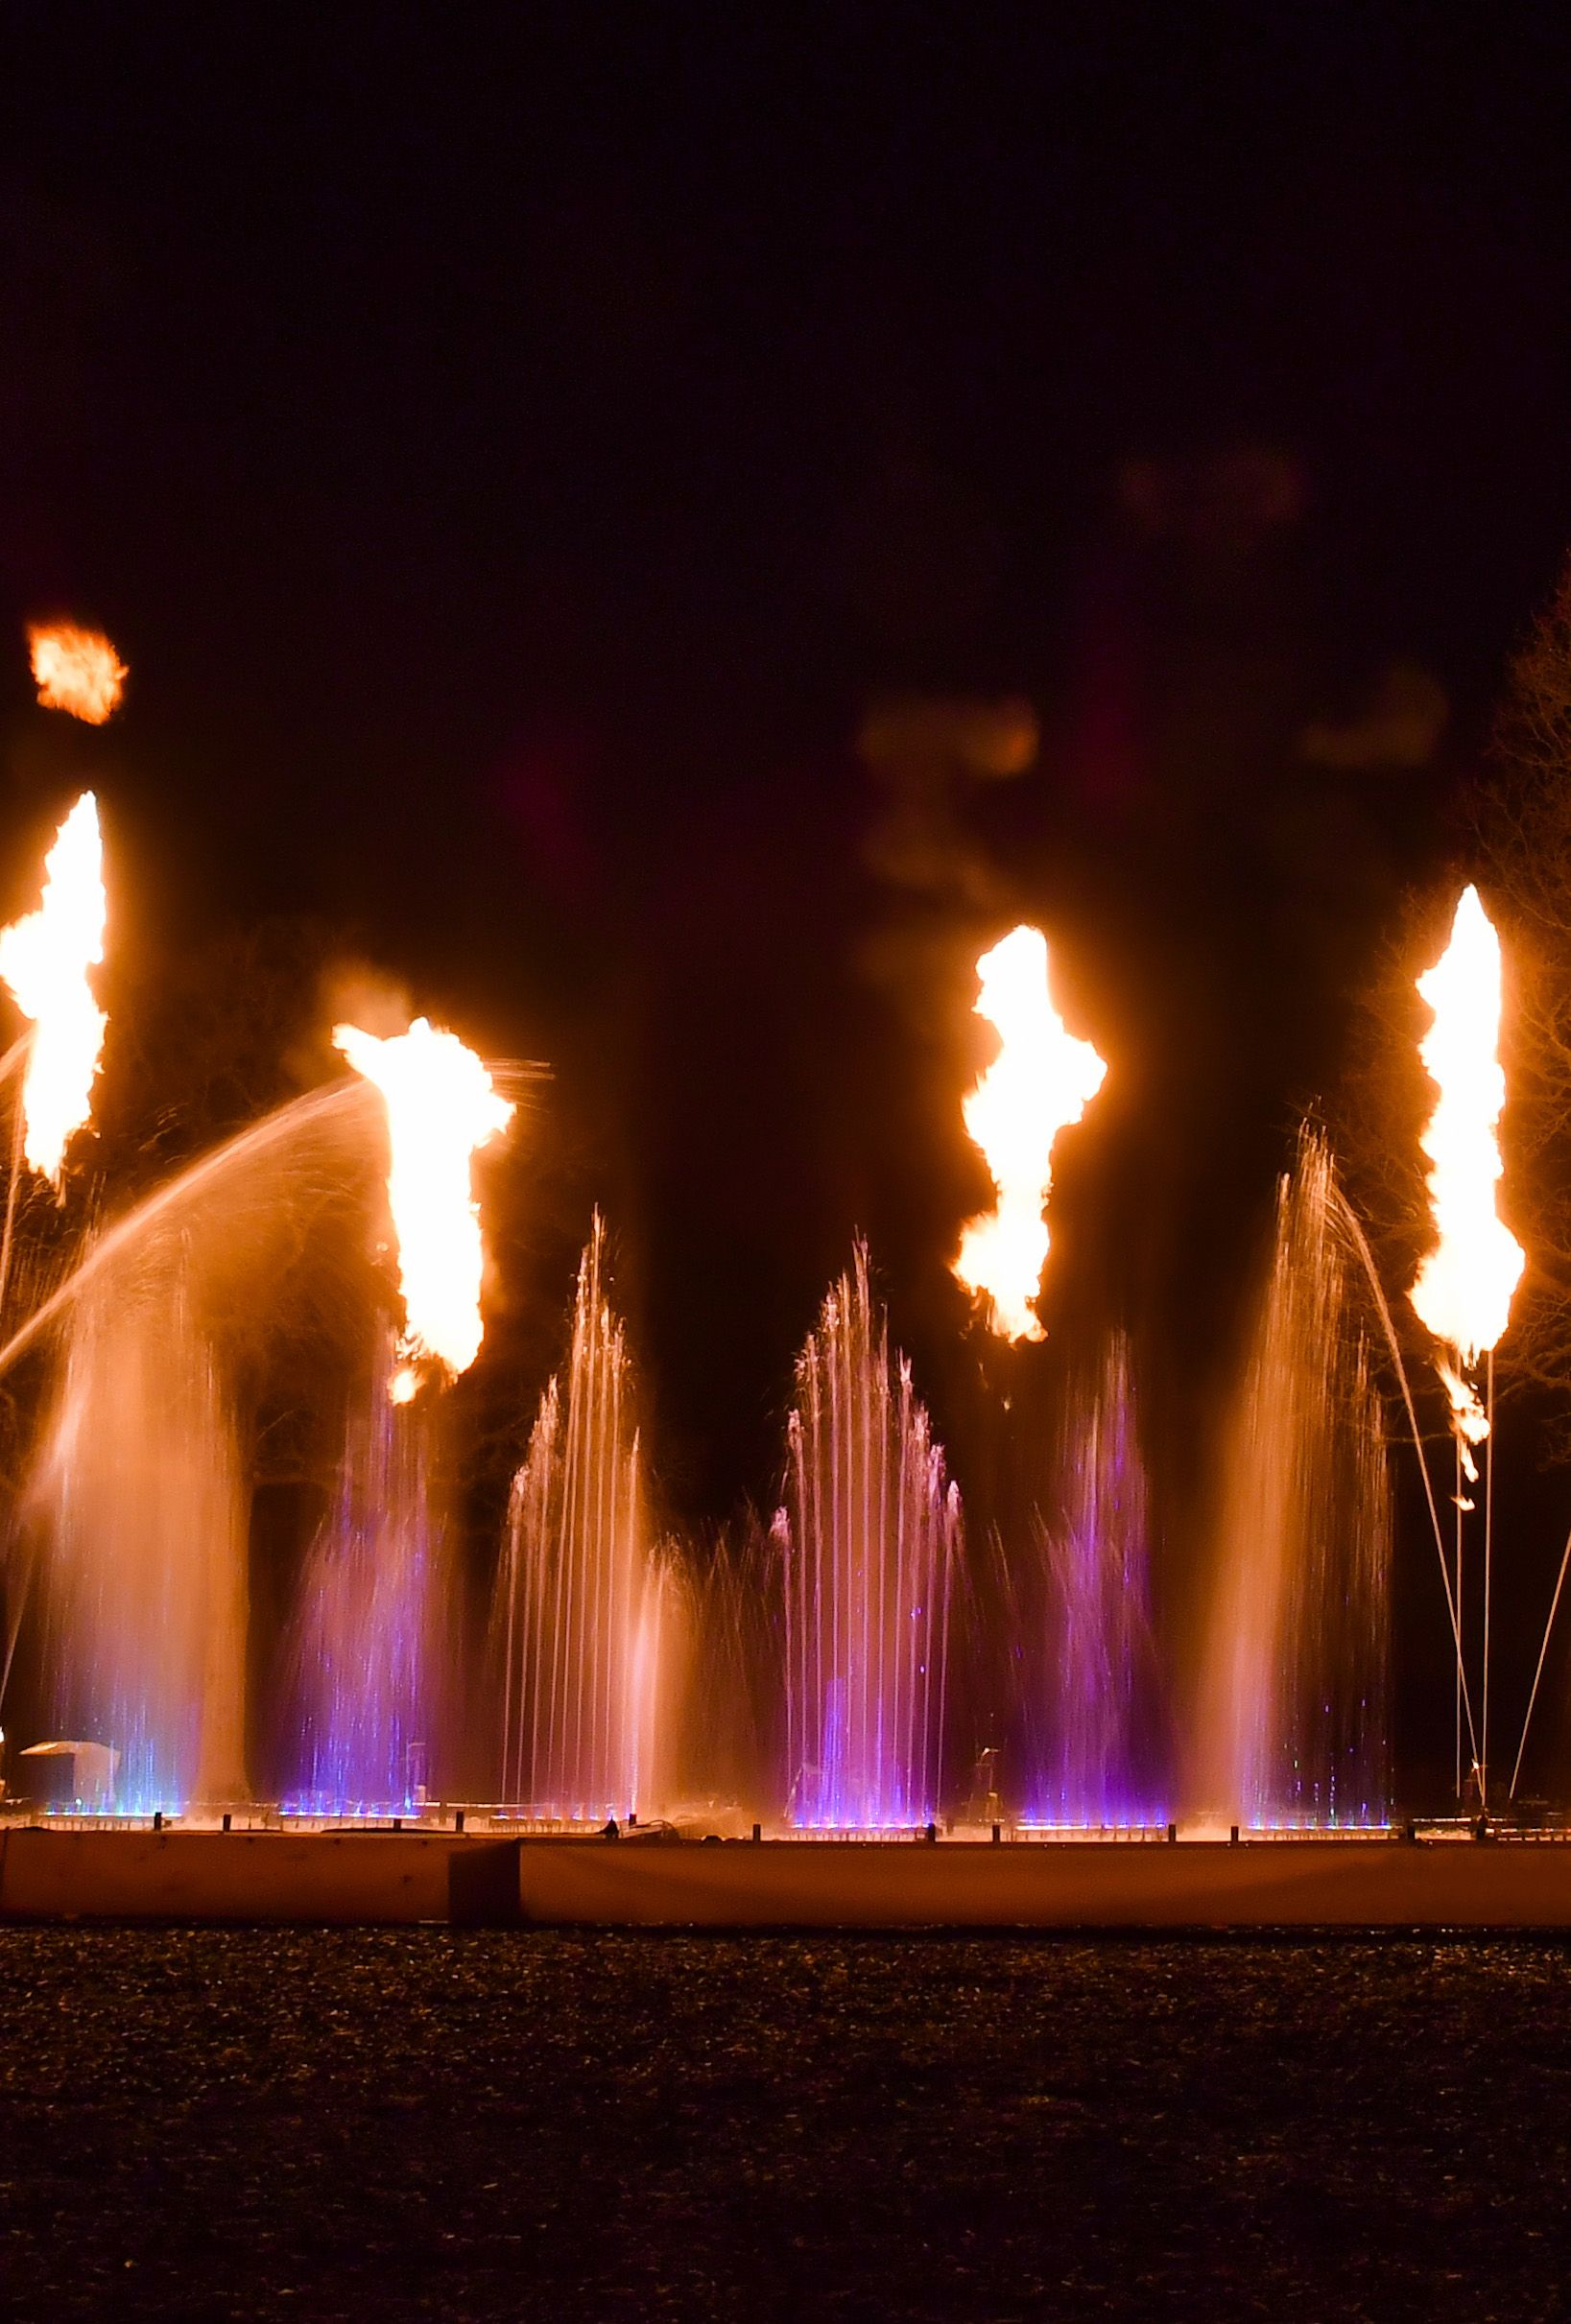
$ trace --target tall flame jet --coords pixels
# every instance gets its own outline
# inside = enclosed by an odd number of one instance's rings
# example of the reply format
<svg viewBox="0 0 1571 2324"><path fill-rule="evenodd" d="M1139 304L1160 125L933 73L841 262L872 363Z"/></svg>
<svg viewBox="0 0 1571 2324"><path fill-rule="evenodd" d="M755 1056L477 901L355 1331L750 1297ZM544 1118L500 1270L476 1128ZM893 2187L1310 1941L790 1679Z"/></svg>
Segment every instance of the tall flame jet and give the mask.
<svg viewBox="0 0 1571 2324"><path fill-rule="evenodd" d="M1417 979L1417 990L1433 1011L1433 1024L1420 1044L1420 1056L1440 1094L1420 1143L1432 1166L1427 1180L1437 1242L1420 1268L1410 1295L1416 1311L1434 1337L1451 1347L1456 1363L1440 1365L1469 1476L1475 1472L1465 1449L1488 1435L1488 1421L1473 1387L1463 1377L1502 1337L1525 1262L1525 1252L1496 1213L1496 1192L1503 1169L1496 1131L1507 1092L1498 1048L1502 1002L1502 963L1500 942L1473 886L1466 887L1457 905L1449 942L1438 964Z"/></svg>
<svg viewBox="0 0 1571 2324"><path fill-rule="evenodd" d="M388 1194L398 1257L405 1319L391 1393L396 1403L413 1397L422 1363L437 1363L451 1378L469 1368L484 1338L480 1303L484 1260L481 1219L472 1185L472 1154L506 1128L515 1109L498 1094L483 1062L454 1034L417 1017L404 1034L382 1039L347 1023L335 1027L332 1040L353 1068L380 1091L386 1110L390 1148Z"/></svg>
<svg viewBox="0 0 1571 2324"><path fill-rule="evenodd" d="M1000 1053L963 1103L964 1126L986 1160L999 1196L993 1211L967 1223L952 1269L963 1284L988 1301L990 1328L1012 1340L1043 1339L1044 1329L1034 1311L1051 1241L1045 1219L1053 1148L1060 1130L1078 1122L1102 1085L1107 1068L1091 1044L1071 1036L1050 999L1048 944L1040 931L1021 924L976 962L981 987L974 1010L993 1025L1001 1039Z"/></svg>
<svg viewBox="0 0 1571 2324"><path fill-rule="evenodd" d="M47 856L40 909L0 931L0 976L33 1027L22 1089L25 1155L30 1166L60 1188L65 1149L72 1135L90 1119L92 1087L98 1072L107 1022L88 983L88 970L103 961L107 910L100 830L95 796L89 791L77 799Z"/></svg>
<svg viewBox="0 0 1571 2324"><path fill-rule="evenodd" d="M64 623L28 628L32 670L42 707L63 711L89 724L105 724L118 705L128 671L106 635Z"/></svg>

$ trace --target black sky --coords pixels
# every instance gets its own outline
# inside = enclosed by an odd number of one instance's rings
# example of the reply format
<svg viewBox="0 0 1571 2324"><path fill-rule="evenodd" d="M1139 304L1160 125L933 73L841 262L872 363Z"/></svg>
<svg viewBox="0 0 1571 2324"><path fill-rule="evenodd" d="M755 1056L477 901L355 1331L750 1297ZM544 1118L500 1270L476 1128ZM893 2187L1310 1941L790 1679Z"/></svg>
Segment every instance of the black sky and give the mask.
<svg viewBox="0 0 1571 2324"><path fill-rule="evenodd" d="M1218 1348L1296 1109L1333 1082L1350 1007L1405 886L1440 866L1503 662L1571 542L1571 224L1564 16L1534 8L260 8L10 5L0 7L0 710L13 854L76 767L29 704L20 625L58 608L104 622L135 672L125 720L93 758L152 956L169 967L261 917L309 918L323 949L373 960L491 1052L551 1063L529 1127L513 1300L556 1312L592 1200L608 1205L676 1500L710 1514L767 1485L792 1348L860 1226L942 1410L963 1316L943 1261L981 1188L957 1128L976 943L1029 912L1060 941L1064 994L1115 1066L1105 1121L1064 1159L1060 1316L1129 1321L1182 1396L1192 1346ZM1042 731L1036 767L1012 784L952 781L938 846L953 874L892 880L877 844L888 803L856 748L869 705L891 695L1029 700ZM1452 706L1426 763L1327 765L1303 737L1363 720L1395 669Z"/></svg>

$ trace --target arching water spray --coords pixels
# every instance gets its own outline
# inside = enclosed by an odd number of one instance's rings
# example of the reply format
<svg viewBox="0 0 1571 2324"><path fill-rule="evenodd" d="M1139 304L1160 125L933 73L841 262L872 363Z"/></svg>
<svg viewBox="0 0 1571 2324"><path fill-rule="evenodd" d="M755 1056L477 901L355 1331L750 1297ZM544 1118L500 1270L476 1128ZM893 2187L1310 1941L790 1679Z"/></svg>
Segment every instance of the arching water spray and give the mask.
<svg viewBox="0 0 1571 2324"><path fill-rule="evenodd" d="M280 1197L280 1174L299 1198L342 1176L345 1140L359 1139L376 1120L376 1097L363 1081L347 1079L296 1098L205 1154L122 1215L92 1241L81 1262L0 1347L0 1377L65 1323L74 1309L125 1268L133 1267L156 1241L201 1218L209 1205L225 1204L235 1234L244 1230L249 1215L275 1218Z"/></svg>
<svg viewBox="0 0 1571 2324"><path fill-rule="evenodd" d="M241 1284L275 1246L280 1223L341 1198L346 1173L363 1172L376 1101L362 1082L346 1081L298 1099L194 1164L99 1235L67 1278L0 1350L0 1373L59 1334L63 1342L60 1377L29 1493L26 1524L7 1569L7 1676L26 1605L38 1598L47 1621L39 1648L56 1718L121 1753L124 1804L164 1808L244 1795L246 1530L227 1370L221 1369L211 1305L217 1261L237 1262Z"/></svg>
<svg viewBox="0 0 1571 2324"><path fill-rule="evenodd" d="M1388 1806L1389 1575L1393 1516L1385 1433L1367 1339L1350 1293L1347 1246L1337 1226L1332 1163L1323 1139L1305 1131L1294 1172L1280 1183L1273 1265L1226 1450L1217 1537L1213 1608L1193 1746L1193 1802L1200 1811L1251 1825L1361 1826L1384 1822Z"/></svg>

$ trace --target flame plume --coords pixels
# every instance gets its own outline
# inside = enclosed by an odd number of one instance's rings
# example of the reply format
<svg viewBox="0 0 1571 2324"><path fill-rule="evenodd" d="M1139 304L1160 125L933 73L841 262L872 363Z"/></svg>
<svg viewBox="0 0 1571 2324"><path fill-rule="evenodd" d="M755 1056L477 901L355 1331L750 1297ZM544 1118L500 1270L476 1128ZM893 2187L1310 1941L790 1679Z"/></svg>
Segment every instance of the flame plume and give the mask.
<svg viewBox="0 0 1571 2324"><path fill-rule="evenodd" d="M390 1147L388 1195L399 1263L405 1324L398 1345L400 1364L389 1390L396 1403L412 1399L422 1363L436 1363L452 1378L467 1369L478 1352L484 1330L480 1308L484 1255L480 1216L472 1186L472 1154L505 1129L515 1109L497 1093L483 1062L454 1034L417 1017L405 1033L383 1039L346 1023L334 1028L333 1042L355 1070L378 1088L386 1107Z"/></svg>
<svg viewBox="0 0 1571 2324"><path fill-rule="evenodd" d="M1420 1143L1432 1166L1427 1180L1437 1244L1423 1261L1410 1294L1414 1308L1432 1334L1454 1351L1455 1364L1439 1365L1452 1406L1454 1426L1464 1446L1482 1441L1488 1426L1475 1391L1463 1375L1498 1342L1508 1324L1511 1298L1525 1265L1525 1252L1496 1213L1496 1191L1503 1168L1496 1132L1507 1091L1498 1051L1502 998L1501 945L1474 887L1467 887L1458 901L1448 946L1436 965L1417 979L1417 990L1433 1010L1433 1024L1420 1045L1420 1056L1440 1094Z"/></svg>
<svg viewBox="0 0 1571 2324"><path fill-rule="evenodd" d="M1053 1147L1060 1130L1078 1122L1102 1084L1107 1068L1091 1045L1071 1035L1051 1002L1047 940L1038 930L1021 924L977 961L982 989L974 1007L1000 1033L1001 1051L964 1103L964 1128L983 1154L999 1194L994 1210L967 1223L952 1269L963 1284L988 1301L990 1328L1012 1340L1042 1339L1045 1332L1034 1311L1050 1243L1045 1218Z"/></svg>
<svg viewBox="0 0 1571 2324"><path fill-rule="evenodd" d="M63 623L28 628L31 665L41 707L62 711L89 724L104 724L118 706L128 672L107 635Z"/></svg>
<svg viewBox="0 0 1571 2324"><path fill-rule="evenodd" d="M30 1166L60 1188L64 1150L72 1135L90 1119L92 1087L98 1072L107 1022L88 983L88 969L103 962L107 906L96 799L90 791L76 800L46 858L40 909L0 931L0 975L33 1030L22 1089L25 1156Z"/></svg>

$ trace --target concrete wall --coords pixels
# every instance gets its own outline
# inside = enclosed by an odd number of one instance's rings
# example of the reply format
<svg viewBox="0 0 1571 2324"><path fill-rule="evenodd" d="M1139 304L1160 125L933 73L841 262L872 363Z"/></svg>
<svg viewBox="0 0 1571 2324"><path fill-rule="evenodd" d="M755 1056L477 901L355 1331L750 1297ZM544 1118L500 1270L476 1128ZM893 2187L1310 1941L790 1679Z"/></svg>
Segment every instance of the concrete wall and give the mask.
<svg viewBox="0 0 1571 2324"><path fill-rule="evenodd" d="M486 1917L500 1860L511 1916L516 1918L515 1845L438 1834L94 1831L23 1827L0 1838L0 1918L83 1918L375 1925ZM455 1852L466 1858L455 1899L452 1870Z"/></svg>
<svg viewBox="0 0 1571 2324"><path fill-rule="evenodd" d="M718 1846L589 1839L503 1840L447 1834L93 1832L20 1827L0 1834L0 1917L369 1925L423 1922L662 1927L994 1927L998 1928L1448 1927L1571 1929L1571 1844L1387 1841L1025 1845L728 1842Z"/></svg>
<svg viewBox="0 0 1571 2324"><path fill-rule="evenodd" d="M1143 1844L748 1844L676 1847L591 1841L526 1843L520 1853L521 1897L526 1921L615 1925L1117 1928L1384 1926L1571 1927L1571 1845L1377 1841Z"/></svg>

